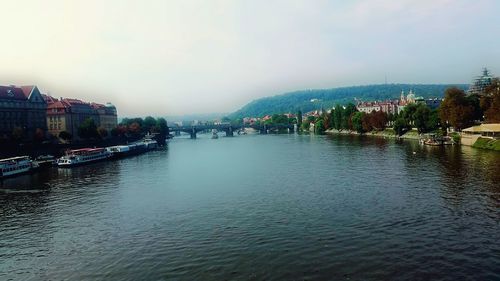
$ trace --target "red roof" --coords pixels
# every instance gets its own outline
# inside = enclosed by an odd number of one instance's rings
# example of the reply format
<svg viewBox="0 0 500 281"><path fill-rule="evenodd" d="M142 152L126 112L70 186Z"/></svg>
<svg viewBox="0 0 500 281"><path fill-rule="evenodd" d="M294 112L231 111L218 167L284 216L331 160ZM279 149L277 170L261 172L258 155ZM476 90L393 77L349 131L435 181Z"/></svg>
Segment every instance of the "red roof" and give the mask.
<svg viewBox="0 0 500 281"><path fill-rule="evenodd" d="M36 86L30 85L28 86L22 86L20 87L22 90L25 97L28 98L35 87Z"/></svg>
<svg viewBox="0 0 500 281"><path fill-rule="evenodd" d="M93 109L95 109L104 108L105 106L105 105L92 102L91 104L90 104Z"/></svg>
<svg viewBox="0 0 500 281"><path fill-rule="evenodd" d="M20 100L27 100L27 98L24 93L22 89L20 87L12 86L0 86L0 99Z"/></svg>

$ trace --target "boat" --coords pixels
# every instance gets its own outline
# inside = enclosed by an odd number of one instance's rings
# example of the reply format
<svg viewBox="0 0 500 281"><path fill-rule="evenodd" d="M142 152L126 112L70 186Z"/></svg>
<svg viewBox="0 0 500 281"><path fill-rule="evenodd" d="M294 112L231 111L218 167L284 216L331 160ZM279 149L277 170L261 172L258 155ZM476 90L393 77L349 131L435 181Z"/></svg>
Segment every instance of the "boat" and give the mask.
<svg viewBox="0 0 500 281"><path fill-rule="evenodd" d="M158 144L157 141L150 138L145 138L145 139L125 145L120 145L108 147L105 149L110 153L111 153L113 158L121 158L140 154L158 148Z"/></svg>
<svg viewBox="0 0 500 281"><path fill-rule="evenodd" d="M34 159L34 163L36 163L42 168L54 166L56 163L56 159L54 156L50 155L40 155Z"/></svg>
<svg viewBox="0 0 500 281"><path fill-rule="evenodd" d="M129 156L136 155L146 152L148 149L147 145L144 143L131 143L133 144L124 145L120 145L108 147L106 149L111 153L113 158L121 158Z"/></svg>
<svg viewBox="0 0 500 281"><path fill-rule="evenodd" d="M65 153L67 154L57 160L57 167L70 167L85 164L91 163L95 162L109 159L112 155L109 151L104 148L81 148L83 149L69 150Z"/></svg>
<svg viewBox="0 0 500 281"><path fill-rule="evenodd" d="M4 159L0 159L0 179L1 179L22 174L27 173L39 167L38 165L31 160L28 156L19 156L17 157L8 158Z"/></svg>
<svg viewBox="0 0 500 281"><path fill-rule="evenodd" d="M212 131L212 137L210 138L214 139L218 139L218 136L217 131L218 130L214 129Z"/></svg>

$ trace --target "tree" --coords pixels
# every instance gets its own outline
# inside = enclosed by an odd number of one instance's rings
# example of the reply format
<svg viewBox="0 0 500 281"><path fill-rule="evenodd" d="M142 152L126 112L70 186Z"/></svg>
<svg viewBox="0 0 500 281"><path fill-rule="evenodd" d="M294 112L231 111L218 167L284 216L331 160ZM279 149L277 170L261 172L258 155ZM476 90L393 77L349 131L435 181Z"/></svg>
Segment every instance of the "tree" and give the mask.
<svg viewBox="0 0 500 281"><path fill-rule="evenodd" d="M440 117L443 122L447 122L457 130L459 131L464 128L473 123L474 115L474 106L470 104L468 100L466 99L465 92L455 87L451 87L446 90L444 99L440 106Z"/></svg>
<svg viewBox="0 0 500 281"><path fill-rule="evenodd" d="M20 127L14 127L12 131L12 132L11 136L12 140L17 141L21 141L23 139L24 135L24 129Z"/></svg>
<svg viewBox="0 0 500 281"><path fill-rule="evenodd" d="M69 132L65 131L61 131L58 136L60 138L66 141L70 141L72 138L73 137Z"/></svg>
<svg viewBox="0 0 500 281"><path fill-rule="evenodd" d="M351 124L351 117L357 110L354 104L351 103L350 102L342 112L342 124L341 128L344 129L351 129L350 122Z"/></svg>
<svg viewBox="0 0 500 281"><path fill-rule="evenodd" d="M302 120L303 122L302 118L303 119L301 110L298 110L297 115L297 127L300 129L302 126Z"/></svg>
<svg viewBox="0 0 500 281"><path fill-rule="evenodd" d="M97 130L98 134L101 139L103 139L107 138L109 134L108 131L108 130L101 126L102 127L98 127Z"/></svg>
<svg viewBox="0 0 500 281"><path fill-rule="evenodd" d="M428 131L429 129L428 127L431 113L430 109L425 105L421 104L419 104L416 109L416 110L413 115L414 124L417 129L419 133L424 133Z"/></svg>
<svg viewBox="0 0 500 281"><path fill-rule="evenodd" d="M486 123L500 123L500 78L494 78L491 85L485 89L485 94L481 97L480 101L480 105L484 112L484 118Z"/></svg>
<svg viewBox="0 0 500 281"><path fill-rule="evenodd" d="M45 133L43 129L39 128L36 129L36 130L33 138L35 142L41 142L45 140Z"/></svg>
<svg viewBox="0 0 500 281"><path fill-rule="evenodd" d="M340 130L342 126L342 122L343 108L340 104L338 104L335 106L334 113L334 127L336 130Z"/></svg>
<svg viewBox="0 0 500 281"><path fill-rule="evenodd" d="M374 129L379 130L384 130L388 121L388 116L385 112L379 111L372 111L371 113L366 116L368 120L367 121L369 125L369 127L371 127L370 131Z"/></svg>
<svg viewBox="0 0 500 281"><path fill-rule="evenodd" d="M271 122L274 124L288 124L289 122L289 120L287 116L286 115L278 114L273 114L271 118Z"/></svg>
<svg viewBox="0 0 500 281"><path fill-rule="evenodd" d="M158 129L160 134L165 136L169 135L169 128L166 119L159 117L156 121L156 126Z"/></svg>
<svg viewBox="0 0 500 281"><path fill-rule="evenodd" d="M324 122L322 118L321 117L315 122L314 131L315 129L315 133L321 134L324 133L325 129L324 126Z"/></svg>
<svg viewBox="0 0 500 281"><path fill-rule="evenodd" d="M78 128L78 136L84 139L97 138L99 135L97 130L97 126L92 118L87 118Z"/></svg>
<svg viewBox="0 0 500 281"><path fill-rule="evenodd" d="M365 113L363 112L356 112L352 114L351 120L352 126L355 131L359 133L363 133L364 132L363 123L363 119L365 115Z"/></svg>
<svg viewBox="0 0 500 281"><path fill-rule="evenodd" d="M403 117L399 116L394 122L393 127L394 130L397 134L399 136L403 135L408 129L408 125L406 121Z"/></svg>
<svg viewBox="0 0 500 281"><path fill-rule="evenodd" d="M323 122L323 126L324 130L326 130L330 128L331 128L331 121L330 114L328 113L323 113L322 118Z"/></svg>
<svg viewBox="0 0 500 281"><path fill-rule="evenodd" d="M134 122L132 123L128 126L128 130L131 134L138 135L141 133L141 126L138 122Z"/></svg>
<svg viewBox="0 0 500 281"><path fill-rule="evenodd" d="M144 131L145 132L149 132L153 131L156 124L156 122L155 118L151 117L152 116L148 116L144 119L143 124L143 126L141 126Z"/></svg>

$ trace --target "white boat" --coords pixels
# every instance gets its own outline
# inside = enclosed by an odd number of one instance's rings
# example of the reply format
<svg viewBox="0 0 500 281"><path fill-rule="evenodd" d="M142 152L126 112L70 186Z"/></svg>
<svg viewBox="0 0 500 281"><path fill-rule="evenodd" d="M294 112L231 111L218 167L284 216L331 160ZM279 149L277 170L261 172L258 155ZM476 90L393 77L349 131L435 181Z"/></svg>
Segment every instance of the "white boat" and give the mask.
<svg viewBox="0 0 500 281"><path fill-rule="evenodd" d="M66 152L66 154L57 160L57 165L60 167L68 167L90 163L105 160L111 157L112 154L107 150L103 148L84 148L82 149L70 150Z"/></svg>
<svg viewBox="0 0 500 281"><path fill-rule="evenodd" d="M212 132L212 139L218 139L218 133L216 129L213 129Z"/></svg>
<svg viewBox="0 0 500 281"><path fill-rule="evenodd" d="M32 162L28 156L19 156L5 159L0 159L0 178L3 178L17 175L29 172L38 166Z"/></svg>

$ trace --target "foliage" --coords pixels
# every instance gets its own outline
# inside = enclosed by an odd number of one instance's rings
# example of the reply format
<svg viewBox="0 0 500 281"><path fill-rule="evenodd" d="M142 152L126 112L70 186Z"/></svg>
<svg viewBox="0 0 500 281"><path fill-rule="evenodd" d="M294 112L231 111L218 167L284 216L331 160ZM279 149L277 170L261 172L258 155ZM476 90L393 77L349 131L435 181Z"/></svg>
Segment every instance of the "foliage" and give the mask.
<svg viewBox="0 0 500 281"><path fill-rule="evenodd" d="M300 109L297 113L297 126L299 129L302 128L302 124L303 120L302 112Z"/></svg>
<svg viewBox="0 0 500 281"><path fill-rule="evenodd" d="M38 127L35 131L34 137L33 138L35 142L41 142L45 140L45 131L43 129L39 128Z"/></svg>
<svg viewBox="0 0 500 281"><path fill-rule="evenodd" d="M151 132L156 130L155 125L156 127L156 122L155 118L151 117L152 116L147 116L144 120L142 126L141 126L144 131L147 132Z"/></svg>
<svg viewBox="0 0 500 281"><path fill-rule="evenodd" d="M70 141L73 137L69 132L65 131L61 131L58 136L60 138L66 141Z"/></svg>
<svg viewBox="0 0 500 281"><path fill-rule="evenodd" d="M24 137L24 133L25 133L23 128L19 127L14 127L12 131L12 132L11 136L12 140L16 141L20 141Z"/></svg>
<svg viewBox="0 0 500 281"><path fill-rule="evenodd" d="M481 138L480 136L472 146L478 148L489 149L493 150L500 151L500 140L491 139L487 138Z"/></svg>
<svg viewBox="0 0 500 281"><path fill-rule="evenodd" d="M322 118L319 118L316 122L314 127L315 133L320 134L324 133L325 131L324 122Z"/></svg>
<svg viewBox="0 0 500 281"><path fill-rule="evenodd" d="M470 100L466 98L464 91L455 87L451 87L446 90L445 94L445 98L440 107L440 117L443 122L447 122L457 130L459 131L473 123L475 107L471 104Z"/></svg>
<svg viewBox="0 0 500 281"><path fill-rule="evenodd" d="M364 133L365 131L363 127L363 119L366 114L367 113L361 112L355 112L352 116L351 120L352 126L355 131L359 133Z"/></svg>
<svg viewBox="0 0 500 281"><path fill-rule="evenodd" d="M346 104L354 101L354 97L361 100L378 100L395 99L399 98L401 91L407 92L411 89L419 95L425 98L438 97L442 97L445 89L453 85L445 85L441 84L437 85L411 84L384 84L382 85L374 85L347 87L328 89L298 91L275 96L258 99L251 102L230 116L234 118L239 117L253 117L269 115L282 112L295 112L299 110L303 112L307 112L321 108L331 108L337 104ZM469 85L456 85L460 89L467 89ZM311 102L312 99L317 99L321 102Z"/></svg>
<svg viewBox="0 0 500 281"><path fill-rule="evenodd" d="M400 117L397 117L395 121L394 120L393 128L397 135L400 136L404 134L409 128L409 126L406 120L402 116L398 116Z"/></svg>
<svg viewBox="0 0 500 281"><path fill-rule="evenodd" d="M480 100L480 106L484 113L485 123L500 123L500 78L495 78L490 86L486 88L485 93Z"/></svg>
<svg viewBox="0 0 500 281"><path fill-rule="evenodd" d="M141 133L142 129L141 125L137 122L132 122L128 127L128 132L134 135L139 135Z"/></svg>
<svg viewBox="0 0 500 281"><path fill-rule="evenodd" d="M107 138L109 134L108 130L101 126L102 127L98 127L97 130L98 134L101 139L103 139Z"/></svg>
<svg viewBox="0 0 500 281"><path fill-rule="evenodd" d="M96 124L92 118L87 118L78 128L78 136L84 139L96 138L99 137Z"/></svg>

